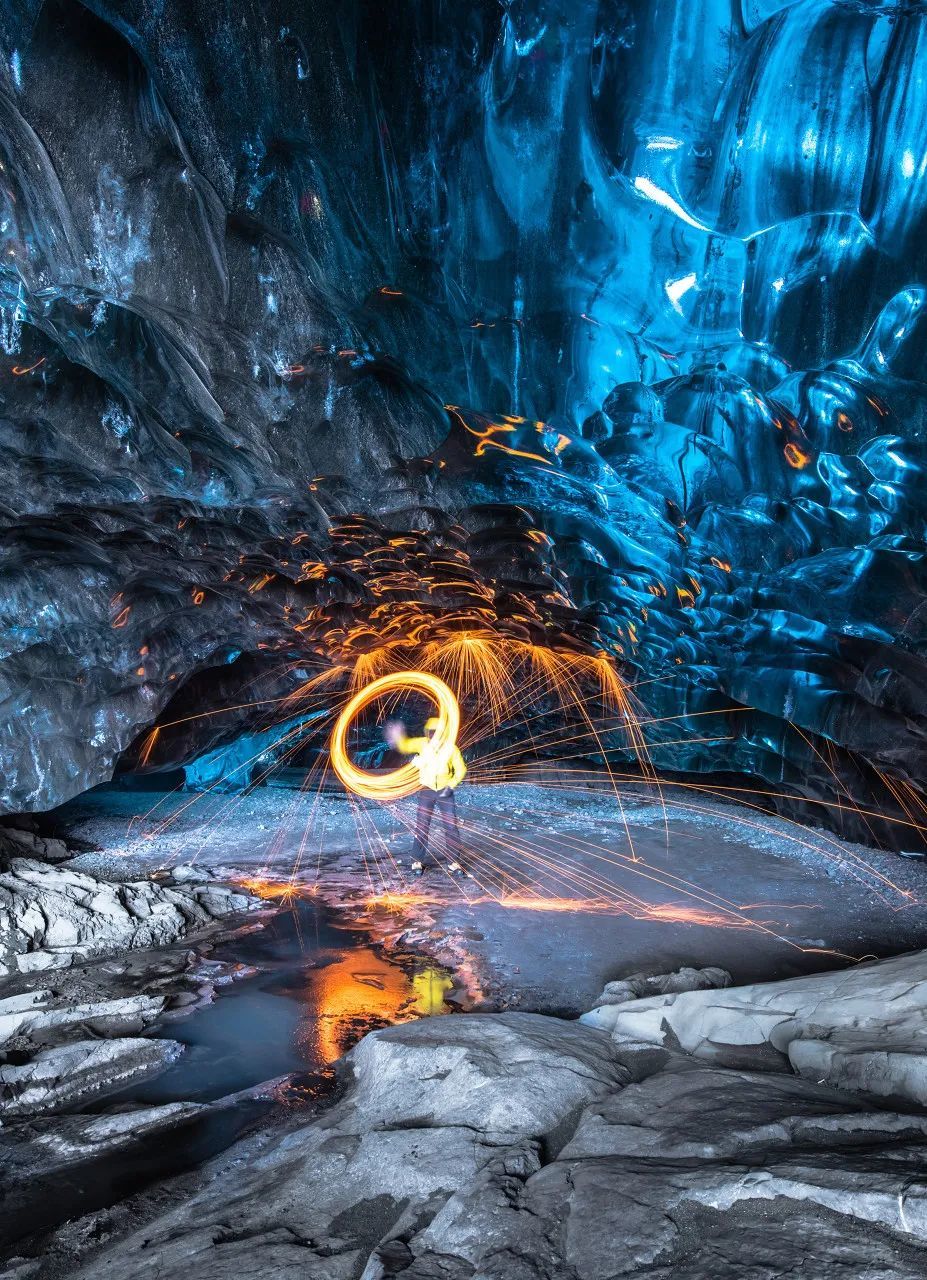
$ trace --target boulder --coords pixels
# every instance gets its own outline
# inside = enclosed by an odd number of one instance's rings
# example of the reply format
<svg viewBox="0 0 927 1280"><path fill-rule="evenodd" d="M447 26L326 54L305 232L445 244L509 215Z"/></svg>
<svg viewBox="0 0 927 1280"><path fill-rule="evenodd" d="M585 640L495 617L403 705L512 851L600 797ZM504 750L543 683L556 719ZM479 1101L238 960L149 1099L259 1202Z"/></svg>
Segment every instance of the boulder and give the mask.
<svg viewBox="0 0 927 1280"><path fill-rule="evenodd" d="M346 1057L355 1079L350 1122L361 1127L466 1125L499 1141L548 1133L577 1108L624 1084L628 1078L607 1038L597 1031L534 1014L511 1013L430 1019L396 1026L364 1038Z"/></svg>
<svg viewBox="0 0 927 1280"><path fill-rule="evenodd" d="M403 1256L402 1236L413 1237L455 1192L470 1185L493 1160L523 1172L539 1167L539 1139L562 1144L564 1126L588 1103L621 1086L623 1074L609 1037L583 1027L531 1014L441 1016L369 1034L347 1057L352 1087L342 1102L322 1118L284 1134L242 1143L232 1161L222 1156L206 1173L206 1184L194 1198L100 1255L81 1275L138 1280L182 1273L186 1280L224 1280L229 1275L310 1277L314 1280L355 1280L381 1242L398 1266Z"/></svg>
<svg viewBox="0 0 927 1280"><path fill-rule="evenodd" d="M869 1094L898 1097L927 1106L927 955L915 953L850 968L783 981L712 990L688 991L598 1007L582 1017L584 1024L610 1031L617 1044L646 1044L679 1048L699 1058L726 1065L794 1069L812 1079Z"/></svg>
<svg viewBox="0 0 927 1280"><path fill-rule="evenodd" d="M721 989L731 986L731 974L719 967L708 967L700 969L685 966L668 974L653 975L645 973L635 973L624 978L606 983L602 993L596 1004L602 1006L621 1004L642 998L689 991L711 989Z"/></svg>

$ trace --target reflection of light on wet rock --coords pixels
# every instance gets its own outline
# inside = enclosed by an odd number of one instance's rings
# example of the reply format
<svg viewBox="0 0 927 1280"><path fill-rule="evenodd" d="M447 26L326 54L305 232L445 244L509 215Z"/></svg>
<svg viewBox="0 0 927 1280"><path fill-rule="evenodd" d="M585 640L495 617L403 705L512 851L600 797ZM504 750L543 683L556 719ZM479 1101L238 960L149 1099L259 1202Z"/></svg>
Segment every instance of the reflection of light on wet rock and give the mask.
<svg viewBox="0 0 927 1280"><path fill-rule="evenodd" d="M923 1273L927 1231L920 1171L927 1124L924 1115L875 1107L869 1097L794 1076L786 1060L767 1060L762 1071L686 1055L670 1043L658 1044L534 1014L438 1018L376 1032L352 1051L349 1090L331 1113L253 1148L241 1146L235 1159L184 1203L162 1213L85 1269L86 1280L157 1277L178 1269L203 1280L221 1274L233 1232L238 1266L259 1273L269 1251L296 1275L308 1262L326 1274L475 1274L505 1280L536 1276L631 1277L647 1275L793 1275L797 1257L810 1275L873 1274L899 1280ZM687 1001L721 1012L729 996L725 1045L753 1044L755 1006L813 1013L822 997L834 1042L845 1043L864 1008L875 1038L888 1037L900 1007L908 1019L924 1018L923 954L853 970L851 1005L840 1006L847 972L747 988L679 992L699 975L664 975L655 982L678 993L656 997L666 1012ZM646 1020L654 997L623 1004L629 1029L636 1011ZM279 1224L285 1214L288 1230L281 1244ZM895 994L886 1010L882 990Z"/></svg>

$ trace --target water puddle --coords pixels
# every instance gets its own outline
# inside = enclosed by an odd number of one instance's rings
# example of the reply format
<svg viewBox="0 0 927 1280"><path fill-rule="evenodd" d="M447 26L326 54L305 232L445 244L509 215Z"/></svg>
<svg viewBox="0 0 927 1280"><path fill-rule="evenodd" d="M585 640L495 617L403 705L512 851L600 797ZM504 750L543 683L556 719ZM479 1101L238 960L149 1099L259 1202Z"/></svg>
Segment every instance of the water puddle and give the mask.
<svg viewBox="0 0 927 1280"><path fill-rule="evenodd" d="M96 1098L83 1112L110 1113L180 1101L211 1103L286 1075L291 1079L265 1097L248 1097L201 1112L177 1127L139 1139L131 1147L91 1161L79 1162L54 1175L15 1180L9 1188L0 1239L7 1246L30 1237L39 1248L39 1236L71 1218L108 1207L160 1179L186 1172L225 1149L248 1129L290 1109L317 1106L334 1087L333 1063L370 1030L427 1015L452 1011L446 1000L454 985L449 973L422 959L388 959L378 952L361 924L341 924L329 907L304 899L266 918L262 928L238 934L213 948L209 959L247 966L255 972L218 988L214 1001L181 1018L165 1020L151 1034L183 1043L184 1051L176 1062L156 1075Z"/></svg>
<svg viewBox="0 0 927 1280"><path fill-rule="evenodd" d="M264 927L216 946L210 958L255 967L256 973L219 988L214 1002L181 1019L165 1022L155 1033L182 1043L186 1049L177 1062L162 1073L106 1098L107 1105L125 1101L148 1105L178 1100L211 1101L283 1075L294 1075L310 1094L323 1092L332 1064L368 1031L417 1017L450 1011L445 999L454 985L447 972L424 960L396 962L378 954L363 928L342 924L328 908L311 900L299 900L266 920Z"/></svg>

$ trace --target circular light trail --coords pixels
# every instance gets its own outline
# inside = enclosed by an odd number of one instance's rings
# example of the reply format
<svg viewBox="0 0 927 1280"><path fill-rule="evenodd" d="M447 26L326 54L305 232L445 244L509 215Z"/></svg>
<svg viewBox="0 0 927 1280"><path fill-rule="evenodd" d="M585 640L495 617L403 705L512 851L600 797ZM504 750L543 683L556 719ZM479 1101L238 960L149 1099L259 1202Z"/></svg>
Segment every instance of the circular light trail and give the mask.
<svg viewBox="0 0 927 1280"><path fill-rule="evenodd" d="M427 695L435 703L439 722L435 735L438 747L456 743L460 722L459 706L453 691L438 677L422 671L403 671L378 678L352 696L341 712L332 733L330 746L331 760L335 773L346 788L362 797L388 802L406 797L420 789L419 770L412 761L387 774L377 774L359 768L349 758L346 744L348 731L356 716L376 699L394 693L407 690Z"/></svg>

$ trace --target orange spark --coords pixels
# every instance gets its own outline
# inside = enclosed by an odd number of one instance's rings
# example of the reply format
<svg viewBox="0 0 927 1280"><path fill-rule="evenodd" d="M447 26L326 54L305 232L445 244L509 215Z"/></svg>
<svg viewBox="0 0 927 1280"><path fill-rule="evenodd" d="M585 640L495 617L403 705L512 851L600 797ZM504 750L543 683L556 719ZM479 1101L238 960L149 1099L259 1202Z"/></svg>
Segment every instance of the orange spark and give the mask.
<svg viewBox="0 0 927 1280"><path fill-rule="evenodd" d="M786 460L790 466L796 469L802 469L811 461L811 455L793 442L789 440L785 445L783 450Z"/></svg>
<svg viewBox="0 0 927 1280"><path fill-rule="evenodd" d="M42 357L37 361L28 367L19 365L13 366L12 370L13 376L22 376L34 371L43 365L46 361L46 357Z"/></svg>
<svg viewBox="0 0 927 1280"><path fill-rule="evenodd" d="M139 766L143 767L148 764L156 741L160 733L160 729L156 726L149 733L146 737L139 760Z"/></svg>

